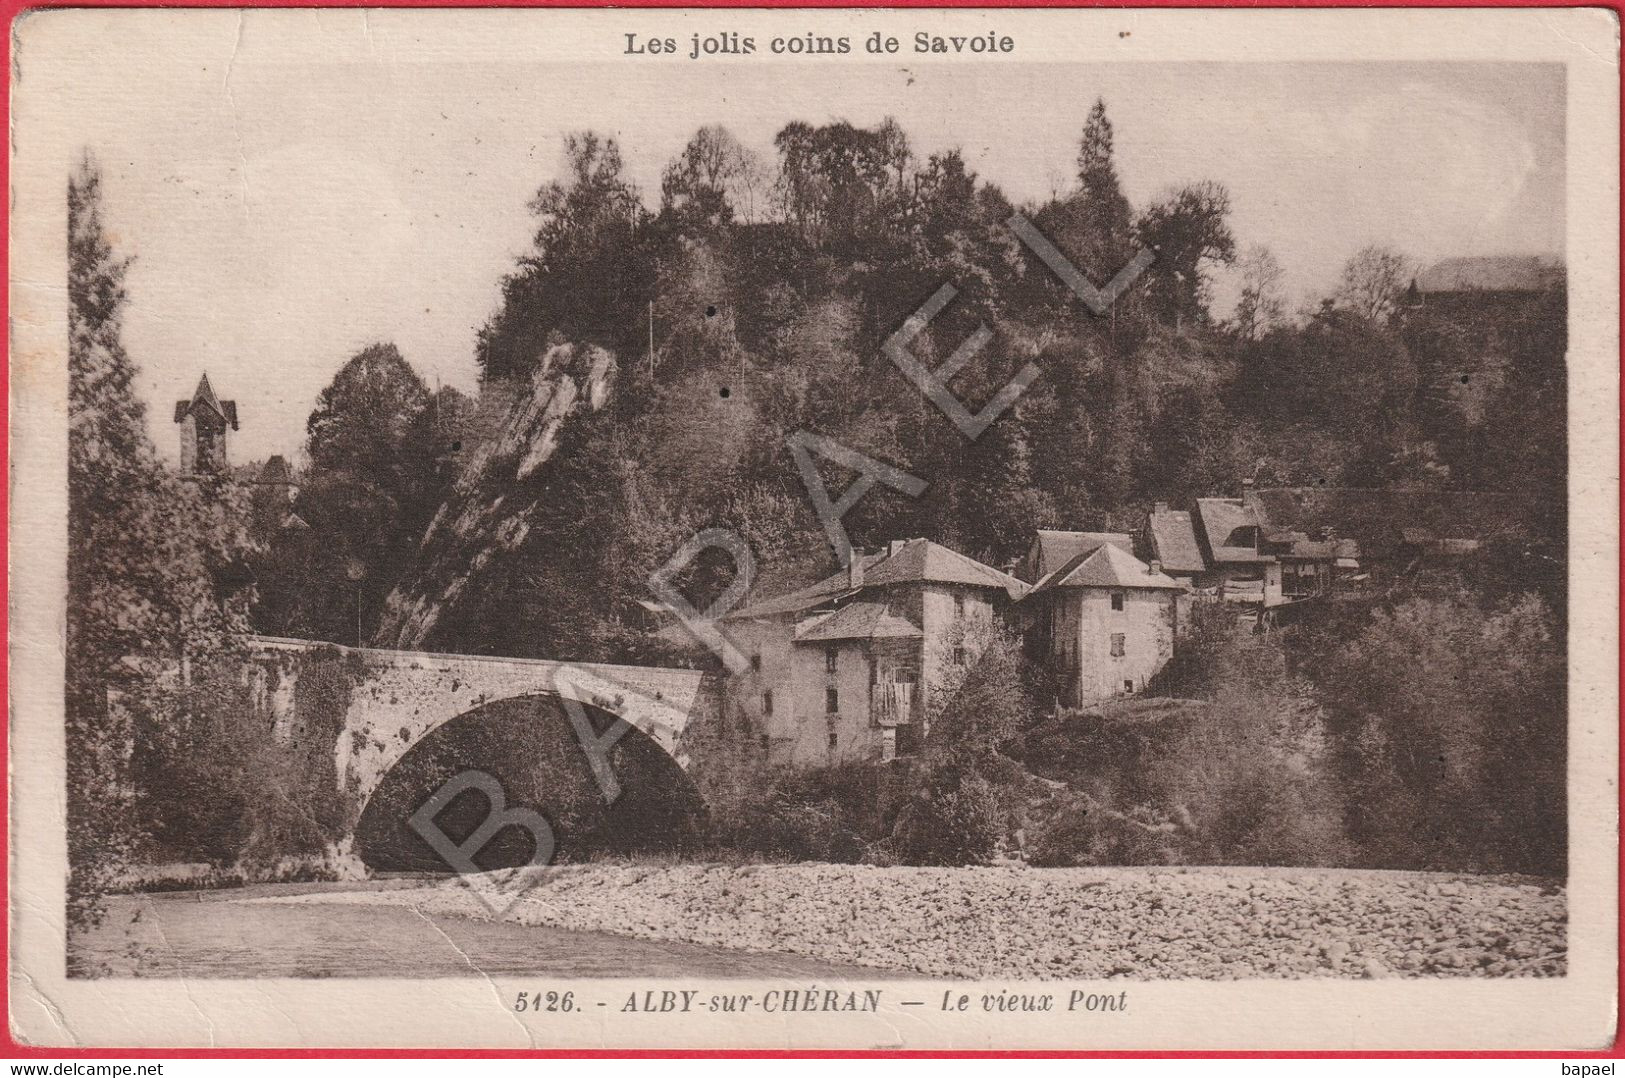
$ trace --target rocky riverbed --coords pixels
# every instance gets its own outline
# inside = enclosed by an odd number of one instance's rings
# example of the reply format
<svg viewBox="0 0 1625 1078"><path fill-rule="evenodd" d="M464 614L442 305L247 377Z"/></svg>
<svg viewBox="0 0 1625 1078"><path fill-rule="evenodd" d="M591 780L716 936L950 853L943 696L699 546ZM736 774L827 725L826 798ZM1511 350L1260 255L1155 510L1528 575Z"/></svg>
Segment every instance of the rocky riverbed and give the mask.
<svg viewBox="0 0 1625 1078"><path fill-rule="evenodd" d="M1342 870L1223 868L1040 869L1009 867L951 869L804 864L641 866L599 863L547 869L501 916L520 923L786 954L947 977L983 979L1078 978L1519 977L1564 975L1566 959L1566 897L1560 883L1530 878ZM492 910L457 881L396 889L288 896L265 901L406 903L427 912L490 918Z"/></svg>

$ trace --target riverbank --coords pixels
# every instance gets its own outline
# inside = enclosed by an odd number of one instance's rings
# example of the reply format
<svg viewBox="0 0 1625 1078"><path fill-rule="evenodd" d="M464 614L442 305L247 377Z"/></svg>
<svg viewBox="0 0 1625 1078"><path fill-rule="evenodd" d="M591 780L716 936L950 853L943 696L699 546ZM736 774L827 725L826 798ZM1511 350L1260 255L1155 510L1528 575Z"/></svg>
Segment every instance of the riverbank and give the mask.
<svg viewBox="0 0 1625 1078"><path fill-rule="evenodd" d="M102 923L72 939L68 967L74 977L233 978L411 978L534 975L566 979L639 977L654 980L745 978L827 983L888 977L884 972L789 954L767 954L428 912L411 904L327 903L343 895L387 895L394 889L421 886L394 879L351 884L327 883L256 885L227 890L118 895L109 899ZM280 901L301 896L321 901Z"/></svg>
<svg viewBox="0 0 1625 1078"><path fill-rule="evenodd" d="M810 864L714 865L592 864L547 868L501 916L508 923L785 955L941 977L988 979L1106 978L1489 977L1563 976L1566 968L1566 896L1560 882L1521 877L1483 877L1433 873L1253 868L916 868ZM424 882L384 889L323 890L254 900L272 904L407 905L420 913L490 920L491 910L458 881Z"/></svg>

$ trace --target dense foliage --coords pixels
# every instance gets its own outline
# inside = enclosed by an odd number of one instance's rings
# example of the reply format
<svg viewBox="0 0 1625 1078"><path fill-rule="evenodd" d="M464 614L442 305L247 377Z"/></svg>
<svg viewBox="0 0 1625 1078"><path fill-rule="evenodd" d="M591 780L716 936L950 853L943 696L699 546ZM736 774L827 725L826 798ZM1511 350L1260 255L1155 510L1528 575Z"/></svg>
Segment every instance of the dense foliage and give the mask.
<svg viewBox="0 0 1625 1078"><path fill-rule="evenodd" d="M259 586L254 618L257 629L271 634L352 644L367 643L376 628L383 603L412 559L429 521L437 511L450 484L471 406L451 387L432 393L392 344L374 344L351 357L322 392L307 424L306 465L299 476L296 525L278 526L254 564Z"/></svg>
<svg viewBox="0 0 1625 1078"><path fill-rule="evenodd" d="M80 923L97 915L97 898L145 844L170 800L164 786L129 768L134 746L152 743L187 715L186 670L232 650L235 635L246 628L243 562L247 549L242 527L247 504L229 483L210 477L179 478L160 464L146 430L144 408L132 389L137 367L122 343L121 320L127 299L124 282L129 260L114 253L102 218L100 171L87 155L68 181L68 574L65 673L70 918Z"/></svg>

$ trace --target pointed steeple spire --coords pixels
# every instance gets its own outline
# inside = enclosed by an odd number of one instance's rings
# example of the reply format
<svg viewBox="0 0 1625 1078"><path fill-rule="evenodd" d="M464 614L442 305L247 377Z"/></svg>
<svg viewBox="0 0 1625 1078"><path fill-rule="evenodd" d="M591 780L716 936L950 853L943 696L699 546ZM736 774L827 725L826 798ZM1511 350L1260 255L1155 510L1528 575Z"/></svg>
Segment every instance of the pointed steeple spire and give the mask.
<svg viewBox="0 0 1625 1078"><path fill-rule="evenodd" d="M238 420L234 401L223 401L218 398L205 371L201 378L191 399L176 402L175 422L179 423L201 406L208 409L234 429L238 429Z"/></svg>
<svg viewBox="0 0 1625 1078"><path fill-rule="evenodd" d="M223 417L224 411L210 383L206 371L201 377L192 399L193 404L201 403L206 404Z"/></svg>

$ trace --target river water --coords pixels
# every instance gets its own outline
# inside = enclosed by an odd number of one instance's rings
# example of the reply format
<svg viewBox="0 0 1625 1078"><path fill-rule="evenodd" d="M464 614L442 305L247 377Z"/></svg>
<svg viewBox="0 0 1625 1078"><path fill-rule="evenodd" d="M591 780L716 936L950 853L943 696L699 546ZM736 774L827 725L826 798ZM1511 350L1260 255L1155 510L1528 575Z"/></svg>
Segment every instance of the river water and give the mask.
<svg viewBox="0 0 1625 1078"><path fill-rule="evenodd" d="M114 896L101 925L75 938L70 949L70 969L79 976L264 978L447 977L477 975L536 974L567 978L762 978L881 979L906 975L867 967L845 966L792 955L770 954L424 913L408 906L243 901L280 895L389 886L376 883L263 885L234 890L178 892Z"/></svg>

